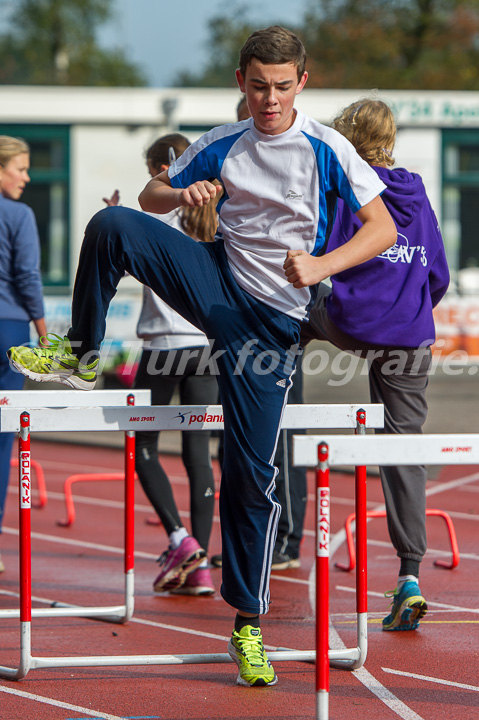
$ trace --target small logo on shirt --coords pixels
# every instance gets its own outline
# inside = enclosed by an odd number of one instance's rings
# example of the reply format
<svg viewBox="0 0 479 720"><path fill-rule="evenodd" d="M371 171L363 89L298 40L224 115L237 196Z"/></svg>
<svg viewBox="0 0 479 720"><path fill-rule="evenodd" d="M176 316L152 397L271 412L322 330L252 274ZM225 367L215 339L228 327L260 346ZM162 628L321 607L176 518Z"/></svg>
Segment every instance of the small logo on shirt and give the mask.
<svg viewBox="0 0 479 720"><path fill-rule="evenodd" d="M284 388L286 387L286 379L282 379L276 382L277 387L278 386Z"/></svg>
<svg viewBox="0 0 479 720"><path fill-rule="evenodd" d="M303 194L299 194L292 190L289 190L288 194L287 194L285 199L293 199L293 200L297 199L301 199L303 198Z"/></svg>

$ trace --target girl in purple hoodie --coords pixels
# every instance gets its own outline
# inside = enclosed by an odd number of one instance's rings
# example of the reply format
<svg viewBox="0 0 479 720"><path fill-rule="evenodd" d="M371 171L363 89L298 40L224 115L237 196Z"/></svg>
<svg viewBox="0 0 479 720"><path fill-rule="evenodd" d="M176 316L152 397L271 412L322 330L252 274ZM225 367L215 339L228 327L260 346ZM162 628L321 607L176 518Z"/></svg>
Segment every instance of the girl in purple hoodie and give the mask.
<svg viewBox="0 0 479 720"><path fill-rule="evenodd" d="M341 349L363 357L368 361L371 402L385 404L385 433L421 433L427 415L426 390L431 362L431 346L435 339L433 309L447 291L449 275L441 233L420 176L401 168L392 169L396 127L392 110L381 100L365 99L353 103L334 120L333 127L352 142L360 156L370 164L387 187L382 197L397 227L397 239L395 245L375 258L331 277L332 289L320 284L317 299L302 333L302 345L313 339L328 340ZM419 588L419 567L426 550L425 506L426 468L422 466L380 467L382 484L385 497L389 535L400 559L398 585L392 596L392 612L382 621L383 630L415 630L428 608ZM328 245L328 252L341 246L360 228L360 222L342 201L338 200L337 214Z"/></svg>

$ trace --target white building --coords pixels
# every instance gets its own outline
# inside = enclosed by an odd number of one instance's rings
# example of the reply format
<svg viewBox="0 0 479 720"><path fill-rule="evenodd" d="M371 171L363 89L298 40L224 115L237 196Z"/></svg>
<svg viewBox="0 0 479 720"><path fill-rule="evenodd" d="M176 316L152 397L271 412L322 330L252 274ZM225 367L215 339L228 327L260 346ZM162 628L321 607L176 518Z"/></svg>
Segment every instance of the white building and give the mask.
<svg viewBox="0 0 479 720"><path fill-rule="evenodd" d="M148 179L143 151L160 135L177 129L192 140L213 126L234 121L239 91L232 89L85 88L0 86L0 133L24 137L31 146L31 183L22 198L35 209L42 241L42 265L50 328L62 331L69 321L69 299L84 229L91 216L105 205L102 200L118 187L123 205L139 209L136 198ZM434 91L385 91L376 94L395 109L399 130L395 155L397 163L421 174L440 223L454 280L451 293L442 304L437 318L444 333L455 336L451 346L457 346L457 335L470 337L468 352L479 355L479 246L476 240L476 208L479 202L479 93ZM343 90L305 90L297 97L297 106L320 122L329 123L339 110L360 97L372 95L369 91ZM126 279L122 284L110 316L107 335L131 340L134 336L141 291L136 281Z"/></svg>

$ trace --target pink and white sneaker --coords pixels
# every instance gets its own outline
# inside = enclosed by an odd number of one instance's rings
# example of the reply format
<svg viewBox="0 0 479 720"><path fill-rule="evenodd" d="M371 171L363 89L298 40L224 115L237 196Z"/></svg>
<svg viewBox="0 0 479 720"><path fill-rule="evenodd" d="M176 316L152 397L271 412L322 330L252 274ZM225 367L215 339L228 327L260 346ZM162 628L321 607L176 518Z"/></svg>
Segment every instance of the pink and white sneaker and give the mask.
<svg viewBox="0 0 479 720"><path fill-rule="evenodd" d="M189 573L193 572L201 563L206 556L206 553L193 536L188 536L183 539L178 548L174 549L170 548L162 554L158 561L162 567L161 571L153 583L153 588L155 592L163 592L172 590L181 587L185 582Z"/></svg>
<svg viewBox="0 0 479 720"><path fill-rule="evenodd" d="M215 589L209 569L206 567L198 567L197 569L187 575L186 579L183 585L171 590L171 594L201 596L210 596L215 593Z"/></svg>

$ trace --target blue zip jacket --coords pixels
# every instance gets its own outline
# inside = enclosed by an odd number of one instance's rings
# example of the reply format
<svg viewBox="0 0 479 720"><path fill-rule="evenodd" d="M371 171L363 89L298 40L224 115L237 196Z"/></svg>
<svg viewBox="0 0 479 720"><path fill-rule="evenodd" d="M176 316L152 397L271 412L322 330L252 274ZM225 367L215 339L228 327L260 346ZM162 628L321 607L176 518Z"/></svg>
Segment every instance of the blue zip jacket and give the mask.
<svg viewBox="0 0 479 720"><path fill-rule="evenodd" d="M33 211L26 204L4 197L0 192L0 318L16 320L34 320L44 317L43 295L40 268L40 247L37 227Z"/></svg>
<svg viewBox="0 0 479 720"><path fill-rule="evenodd" d="M444 295L449 283L449 273L441 234L436 217L429 202L421 176L401 168L391 169L373 167L387 187L382 198L396 225L398 233L395 245L380 255L360 265L339 273L331 278L333 290L328 299L327 311L330 317L340 330L359 340L379 345L413 347L432 344L436 338L432 310ZM342 201L338 200L337 216L328 245L328 252L346 243L362 224Z"/></svg>

